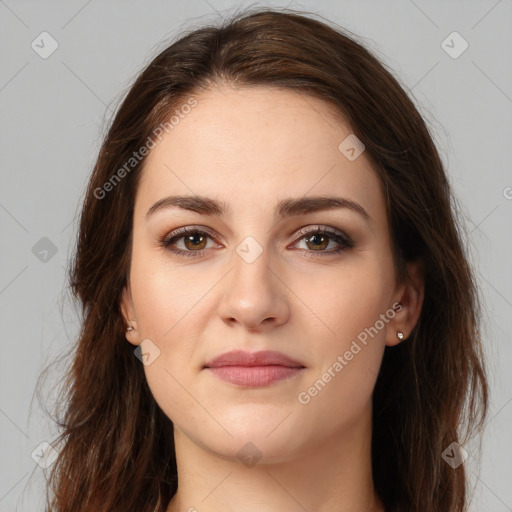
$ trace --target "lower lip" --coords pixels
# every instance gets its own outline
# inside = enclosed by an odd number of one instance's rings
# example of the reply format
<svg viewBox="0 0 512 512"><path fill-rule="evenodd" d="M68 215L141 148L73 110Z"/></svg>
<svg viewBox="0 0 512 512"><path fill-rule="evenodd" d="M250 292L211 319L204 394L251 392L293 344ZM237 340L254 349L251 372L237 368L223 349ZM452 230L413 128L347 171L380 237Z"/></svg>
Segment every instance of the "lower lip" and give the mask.
<svg viewBox="0 0 512 512"><path fill-rule="evenodd" d="M267 366L226 366L206 368L220 379L241 386L254 387L265 386L278 381L287 379L294 376L304 368L269 365Z"/></svg>

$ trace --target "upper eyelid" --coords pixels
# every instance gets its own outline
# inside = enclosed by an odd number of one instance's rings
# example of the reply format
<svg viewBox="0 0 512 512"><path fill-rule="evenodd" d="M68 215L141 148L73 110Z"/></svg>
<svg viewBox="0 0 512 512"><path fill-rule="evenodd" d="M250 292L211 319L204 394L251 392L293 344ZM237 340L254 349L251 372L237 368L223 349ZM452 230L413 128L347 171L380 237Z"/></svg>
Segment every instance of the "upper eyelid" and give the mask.
<svg viewBox="0 0 512 512"><path fill-rule="evenodd" d="M217 235L209 228L197 226L187 226L175 229L164 235L163 239L181 238L187 235L187 233L194 233L196 232L203 233L209 236L213 239L217 239Z"/></svg>

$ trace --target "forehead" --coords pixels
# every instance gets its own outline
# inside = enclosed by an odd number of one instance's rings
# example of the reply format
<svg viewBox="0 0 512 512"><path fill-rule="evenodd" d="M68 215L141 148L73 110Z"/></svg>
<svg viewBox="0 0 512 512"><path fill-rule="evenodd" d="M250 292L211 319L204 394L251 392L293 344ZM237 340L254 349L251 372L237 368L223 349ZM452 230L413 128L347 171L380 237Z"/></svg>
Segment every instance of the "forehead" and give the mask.
<svg viewBox="0 0 512 512"><path fill-rule="evenodd" d="M352 134L351 128L331 104L309 95L280 88L257 86L235 88L229 85L221 85L193 95L198 104L179 117L179 121L150 152L145 162L138 193L138 202L145 205L168 194L187 194L208 195L229 202L240 200L249 207L249 202L258 201L260 205L273 205L278 197L297 197L338 192L357 200L370 210L384 205L378 178L364 152L356 160L350 161L339 149L340 143ZM180 104L176 104L173 114L180 111Z"/></svg>
<svg viewBox="0 0 512 512"><path fill-rule="evenodd" d="M188 145L196 144L197 150L187 158L206 158L220 162L231 162L235 159L254 159L261 164L270 158L274 162L281 157L287 160L296 159L321 149L330 152L337 149L339 137L351 134L350 128L333 106L317 98L298 92L280 88L257 86L235 87L225 84L210 88L194 96L198 104L187 114L182 116L166 141L176 147L183 143ZM174 107L179 112L180 104L187 103L185 98ZM156 158L162 151L155 150L151 158Z"/></svg>

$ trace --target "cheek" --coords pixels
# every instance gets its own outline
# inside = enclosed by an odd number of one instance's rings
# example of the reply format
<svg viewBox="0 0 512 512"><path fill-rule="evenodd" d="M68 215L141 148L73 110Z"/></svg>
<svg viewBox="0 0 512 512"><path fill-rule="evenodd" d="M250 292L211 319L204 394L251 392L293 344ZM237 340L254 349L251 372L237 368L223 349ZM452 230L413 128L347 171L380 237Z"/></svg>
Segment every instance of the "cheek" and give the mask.
<svg viewBox="0 0 512 512"><path fill-rule="evenodd" d="M300 298L295 307L303 310L299 315L304 319L308 318L308 323L303 326L312 336L311 341L320 353L332 355L333 351L339 351L376 322L386 311L389 305L388 301L392 295L393 271L391 260L377 258L377 251L368 251L355 257L350 256L338 264L295 274L296 280L292 281L294 293ZM323 346L320 351L315 339L322 342ZM384 337L386 329L381 329L380 338Z"/></svg>
<svg viewBox="0 0 512 512"><path fill-rule="evenodd" d="M141 254L139 257L135 255L132 261L131 286L139 330L144 337L159 340L164 343L176 337L176 333L182 332L185 326L190 327L190 317L194 318L193 324L199 328L204 317L200 312L202 299L215 284L215 277L199 270L195 272L172 263L164 258Z"/></svg>
<svg viewBox="0 0 512 512"><path fill-rule="evenodd" d="M148 384L157 403L171 420L183 415L183 411L190 411L198 425L205 419L197 410L197 404L187 390L193 391L193 382L202 360L200 356L202 336L207 321L212 313L206 310L208 303L208 291L213 288L218 278L205 272L192 271L192 266L185 269L142 251L133 254L130 280L140 339L148 339L157 346L158 355L151 364L144 367Z"/></svg>
<svg viewBox="0 0 512 512"><path fill-rule="evenodd" d="M383 316L388 322L392 317L392 312L386 317L388 294L388 278L380 274L379 267L375 265L373 273L367 265L364 272L353 271L348 275L333 276L329 284L329 289L336 288L335 292L325 293L323 301L311 302L311 308L321 312L320 316L327 327L323 327L322 335L315 334L315 329L309 330L313 348L312 356L318 362L295 398L301 411L304 431L318 431L320 424L323 435L333 434L356 420L369 405L384 352L387 322L382 320Z"/></svg>
<svg viewBox="0 0 512 512"><path fill-rule="evenodd" d="M297 294L306 298L307 307L319 316L311 324L303 326L303 332L307 332L308 344L312 360L316 361L315 369L309 380L301 390L305 394L299 402L306 407L312 417L330 415L337 417L349 417L354 414L359 414L371 396L384 351L387 326L394 315L393 311L388 309L388 302L392 293L393 270L391 260L383 261L368 252L357 264L348 265L323 276L316 275L309 280L303 280ZM315 294L307 293L315 290Z"/></svg>

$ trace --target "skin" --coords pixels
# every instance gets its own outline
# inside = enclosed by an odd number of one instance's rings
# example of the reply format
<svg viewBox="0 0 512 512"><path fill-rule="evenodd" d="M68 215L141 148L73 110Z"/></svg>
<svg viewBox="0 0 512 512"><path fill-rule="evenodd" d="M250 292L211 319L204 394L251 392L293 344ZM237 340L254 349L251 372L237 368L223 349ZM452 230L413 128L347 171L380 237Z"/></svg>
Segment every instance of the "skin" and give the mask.
<svg viewBox="0 0 512 512"><path fill-rule="evenodd" d="M423 296L423 275L418 263L408 264L409 281L396 282L384 196L380 182L364 152L352 162L337 147L352 132L325 101L291 91L259 86L236 88L222 83L194 96L199 104L149 152L136 195L133 231L133 249L129 280L121 298L124 321L134 328L125 335L135 347L148 338L161 353L144 368L154 399L173 422L179 478L179 489L167 507L167 512L187 511L274 512L278 510L330 512L383 511L382 503L376 497L371 473L372 393L385 347L398 344L397 330L408 336L419 318ZM223 381L202 368L209 359L233 349L280 351L306 366L295 377L263 387L247 388ZM275 221L272 213L279 199L335 194L358 202L370 216L369 222L352 209L338 208L302 214ZM389 312L396 301L403 306L308 404L299 403L298 396L319 379L364 329L374 325L381 314ZM230 211L224 216L206 215L175 207L163 209L147 217L146 212L157 200L174 194L207 196L226 203ZM190 258L173 254L158 241L182 226L210 228L216 236L187 243L184 236L174 241L174 247L191 252L202 248L204 254ZM332 237L315 242L310 235L296 234L301 227L313 232L320 226L344 232L354 240L354 247L327 254L340 246ZM250 235L263 252L250 264L235 250ZM262 455L255 465L245 465L236 454L249 442L249 453Z"/></svg>

